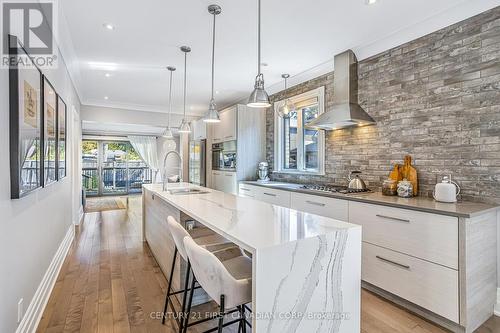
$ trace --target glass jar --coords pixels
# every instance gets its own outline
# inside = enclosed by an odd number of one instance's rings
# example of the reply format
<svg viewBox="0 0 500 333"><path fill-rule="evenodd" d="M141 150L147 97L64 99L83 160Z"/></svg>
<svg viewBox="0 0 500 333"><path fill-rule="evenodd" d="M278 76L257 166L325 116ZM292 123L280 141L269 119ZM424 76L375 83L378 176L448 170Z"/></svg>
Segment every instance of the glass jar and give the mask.
<svg viewBox="0 0 500 333"><path fill-rule="evenodd" d="M404 179L398 183L397 190L398 197L409 198L413 196L413 187L412 183L405 179Z"/></svg>
<svg viewBox="0 0 500 333"><path fill-rule="evenodd" d="M382 194L388 196L393 196L397 195L397 184L396 180L390 179L388 179L384 181L382 185Z"/></svg>

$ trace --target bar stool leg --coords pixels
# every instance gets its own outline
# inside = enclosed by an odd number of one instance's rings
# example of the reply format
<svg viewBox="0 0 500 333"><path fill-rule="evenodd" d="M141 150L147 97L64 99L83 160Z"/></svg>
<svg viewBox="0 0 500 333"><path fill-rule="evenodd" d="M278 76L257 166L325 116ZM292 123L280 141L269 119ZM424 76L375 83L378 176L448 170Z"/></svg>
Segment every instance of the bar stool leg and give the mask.
<svg viewBox="0 0 500 333"><path fill-rule="evenodd" d="M188 290L189 279L191 270L191 265L189 259L187 262L186 274L184 284L184 289L181 314L180 320L179 333L183 332L184 322L185 322L186 310L186 301ZM194 278L193 276L193 280L194 282Z"/></svg>
<svg viewBox="0 0 500 333"><path fill-rule="evenodd" d="M244 305L241 305L240 308L240 316L241 320L240 323L242 326L242 333L246 333L246 316L245 309Z"/></svg>
<svg viewBox="0 0 500 333"><path fill-rule="evenodd" d="M218 329L218 333L222 333L223 328L224 314L225 308L224 295L221 295L220 300L220 307L219 316Z"/></svg>
<svg viewBox="0 0 500 333"><path fill-rule="evenodd" d="M176 260L178 249L177 251L177 247L175 247L173 259L171 269L170 275L168 283L167 294L166 296L164 308L162 322L163 326L165 323L166 316L167 314L168 304L170 300L170 294L172 283L173 275L175 267Z"/></svg>
<svg viewBox="0 0 500 333"><path fill-rule="evenodd" d="M190 289L190 294L186 312L187 312L183 326L183 333L186 333L187 331L188 326L189 322L189 318L191 311L192 301L194 293L194 289L196 281L194 274L193 273L193 277Z"/></svg>

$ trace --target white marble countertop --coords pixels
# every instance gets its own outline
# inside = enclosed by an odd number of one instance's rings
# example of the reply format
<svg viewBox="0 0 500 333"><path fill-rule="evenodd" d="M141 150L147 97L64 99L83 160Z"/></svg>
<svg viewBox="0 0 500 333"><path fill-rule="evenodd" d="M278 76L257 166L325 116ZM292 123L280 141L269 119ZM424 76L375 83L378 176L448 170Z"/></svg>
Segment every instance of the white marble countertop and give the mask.
<svg viewBox="0 0 500 333"><path fill-rule="evenodd" d="M158 184L142 185L146 190L150 191L170 204L240 246L253 253L257 250L280 245L298 240L329 234L342 229L355 229L361 227L357 225L274 205L249 198L245 198L207 188L201 187L186 183L169 184L169 189L192 187L201 189L208 192L203 194L189 194L175 195L162 191L162 186Z"/></svg>

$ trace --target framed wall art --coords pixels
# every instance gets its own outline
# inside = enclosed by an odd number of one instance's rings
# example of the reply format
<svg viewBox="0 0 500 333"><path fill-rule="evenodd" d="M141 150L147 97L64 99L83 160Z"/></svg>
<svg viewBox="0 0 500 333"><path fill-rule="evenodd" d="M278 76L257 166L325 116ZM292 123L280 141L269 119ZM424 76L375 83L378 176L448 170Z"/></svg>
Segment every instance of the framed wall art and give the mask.
<svg viewBox="0 0 500 333"><path fill-rule="evenodd" d="M42 121L41 100L42 74L16 36L8 35L9 49L9 90L10 152L11 198L18 199L28 194L42 186L42 167L41 163L42 151Z"/></svg>
<svg viewBox="0 0 500 333"><path fill-rule="evenodd" d="M63 178L67 176L66 159L66 142L67 137L66 133L67 129L67 107L65 103L58 94L57 105L57 170L58 180Z"/></svg>
<svg viewBox="0 0 500 333"><path fill-rule="evenodd" d="M57 124L57 95L55 90L49 81L44 75L43 80L43 180L43 186L49 185L57 180L56 168Z"/></svg>

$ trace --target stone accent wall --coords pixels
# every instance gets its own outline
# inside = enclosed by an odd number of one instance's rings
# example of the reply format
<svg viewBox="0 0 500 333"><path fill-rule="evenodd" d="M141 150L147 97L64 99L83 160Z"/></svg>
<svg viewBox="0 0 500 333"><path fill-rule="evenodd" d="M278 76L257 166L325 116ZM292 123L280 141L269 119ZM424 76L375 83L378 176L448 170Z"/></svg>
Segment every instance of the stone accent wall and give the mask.
<svg viewBox="0 0 500 333"><path fill-rule="evenodd" d="M272 173L271 178L275 180L337 184L347 185L346 178L350 170L361 170L370 188L379 189L395 163L402 163L404 155L411 154L418 173L421 195L431 195L435 184L442 175L449 174L462 186L463 199L500 203L500 6L479 15L364 60L359 63L359 103L378 123L374 126L361 127L326 132L326 176L301 176ZM327 110L331 107L333 95L333 72L291 88L287 94L294 95L325 85L325 105ZM267 111L267 159L273 167L274 129L273 107ZM273 101L282 100L283 92L270 96Z"/></svg>

